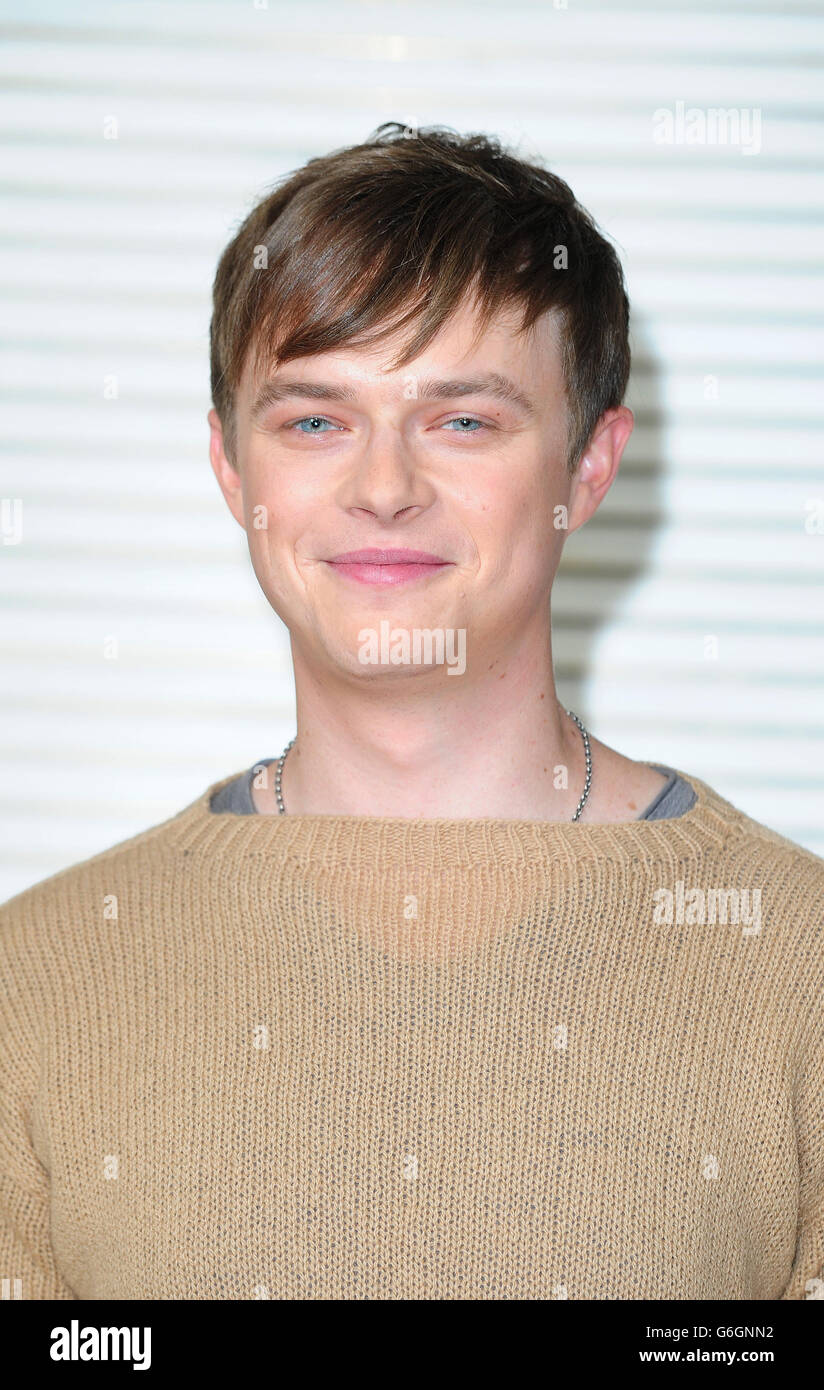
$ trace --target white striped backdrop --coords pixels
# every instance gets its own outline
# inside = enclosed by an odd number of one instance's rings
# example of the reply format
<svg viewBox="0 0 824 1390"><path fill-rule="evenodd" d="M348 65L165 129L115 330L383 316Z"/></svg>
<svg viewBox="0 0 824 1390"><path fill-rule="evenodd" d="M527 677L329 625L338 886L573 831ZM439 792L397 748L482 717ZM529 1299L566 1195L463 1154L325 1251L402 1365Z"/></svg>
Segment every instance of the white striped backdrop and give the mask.
<svg viewBox="0 0 824 1390"><path fill-rule="evenodd" d="M822 145L824 22L821 5L690 4L414 3L48 3L0 6L3 144L2 296L4 662L2 667L0 899L173 814L215 779L281 750L295 726L287 634L258 591L242 532L226 510L207 460L210 286L218 254L248 208L277 177L316 154L363 139L384 119L491 132L563 175L620 249L633 307L635 430L618 480L593 522L569 540L552 602L558 691L600 738L630 756L663 761L699 775L753 816L824 855L823 436L824 277ZM685 107L760 112L760 148L748 155L739 143L656 143L654 112Z"/></svg>

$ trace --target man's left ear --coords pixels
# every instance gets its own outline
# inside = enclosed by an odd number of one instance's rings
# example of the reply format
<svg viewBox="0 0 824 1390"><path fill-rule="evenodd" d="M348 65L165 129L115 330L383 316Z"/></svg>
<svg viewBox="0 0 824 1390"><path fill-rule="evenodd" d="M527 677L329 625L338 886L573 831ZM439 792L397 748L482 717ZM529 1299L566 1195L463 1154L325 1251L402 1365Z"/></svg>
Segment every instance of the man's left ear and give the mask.
<svg viewBox="0 0 824 1390"><path fill-rule="evenodd" d="M572 532L587 522L597 509L613 482L624 450L634 426L634 415L628 407L620 406L606 411L599 420L573 475L568 510L569 519L568 530Z"/></svg>

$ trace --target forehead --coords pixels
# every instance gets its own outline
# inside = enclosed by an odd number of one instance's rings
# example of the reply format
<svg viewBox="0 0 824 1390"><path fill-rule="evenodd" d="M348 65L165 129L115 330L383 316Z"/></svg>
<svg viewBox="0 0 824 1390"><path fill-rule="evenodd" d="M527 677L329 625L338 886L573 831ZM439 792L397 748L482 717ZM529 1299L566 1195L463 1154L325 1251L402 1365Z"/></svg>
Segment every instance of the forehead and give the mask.
<svg viewBox="0 0 824 1390"><path fill-rule="evenodd" d="M327 351L289 360L277 366L262 351L257 365L248 353L238 393L239 402L251 407L261 384L284 377L348 382L360 392L374 392L401 398L410 395L410 383L437 374L455 376L457 368L463 376L486 376L503 375L517 385L551 393L553 386L561 387L561 345L559 316L552 310L540 316L527 332L521 332L522 312L520 305L501 308L481 332L477 306L468 297L415 358L401 366L394 365L418 328L417 321L384 336L378 343L356 346L345 343Z"/></svg>

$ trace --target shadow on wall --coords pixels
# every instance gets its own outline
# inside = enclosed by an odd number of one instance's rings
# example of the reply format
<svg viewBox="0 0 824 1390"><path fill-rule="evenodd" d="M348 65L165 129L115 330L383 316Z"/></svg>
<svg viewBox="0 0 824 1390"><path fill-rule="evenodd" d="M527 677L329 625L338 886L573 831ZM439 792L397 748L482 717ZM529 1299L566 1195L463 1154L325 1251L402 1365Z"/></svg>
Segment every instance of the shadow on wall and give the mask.
<svg viewBox="0 0 824 1390"><path fill-rule="evenodd" d="M635 423L616 478L596 513L585 526L567 539L552 594L552 634L554 671L558 698L590 727L591 711L587 708L586 691L600 631L615 622L627 603L629 593L643 577L651 558L656 534L665 519L662 500L664 468L662 459L664 414L660 404L660 371L642 322L631 319L632 370L625 403L634 411ZM631 480L644 500L643 507L634 507L626 501Z"/></svg>

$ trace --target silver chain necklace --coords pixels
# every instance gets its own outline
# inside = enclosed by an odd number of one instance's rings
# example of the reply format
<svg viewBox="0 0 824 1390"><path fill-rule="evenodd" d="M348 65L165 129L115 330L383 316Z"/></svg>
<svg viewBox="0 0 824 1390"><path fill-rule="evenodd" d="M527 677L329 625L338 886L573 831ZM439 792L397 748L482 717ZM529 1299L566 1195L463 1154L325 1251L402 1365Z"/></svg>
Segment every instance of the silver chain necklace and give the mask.
<svg viewBox="0 0 824 1390"><path fill-rule="evenodd" d="M573 719L581 731L584 743L586 766L586 776L584 790L572 819L573 822L578 820L587 799L591 784L592 761L591 756L590 742L587 730L576 714L569 710L565 712ZM282 795L281 784L283 766L287 755L295 741L294 737L287 745L277 763L275 782L275 794L279 814L286 814L285 806Z"/></svg>

